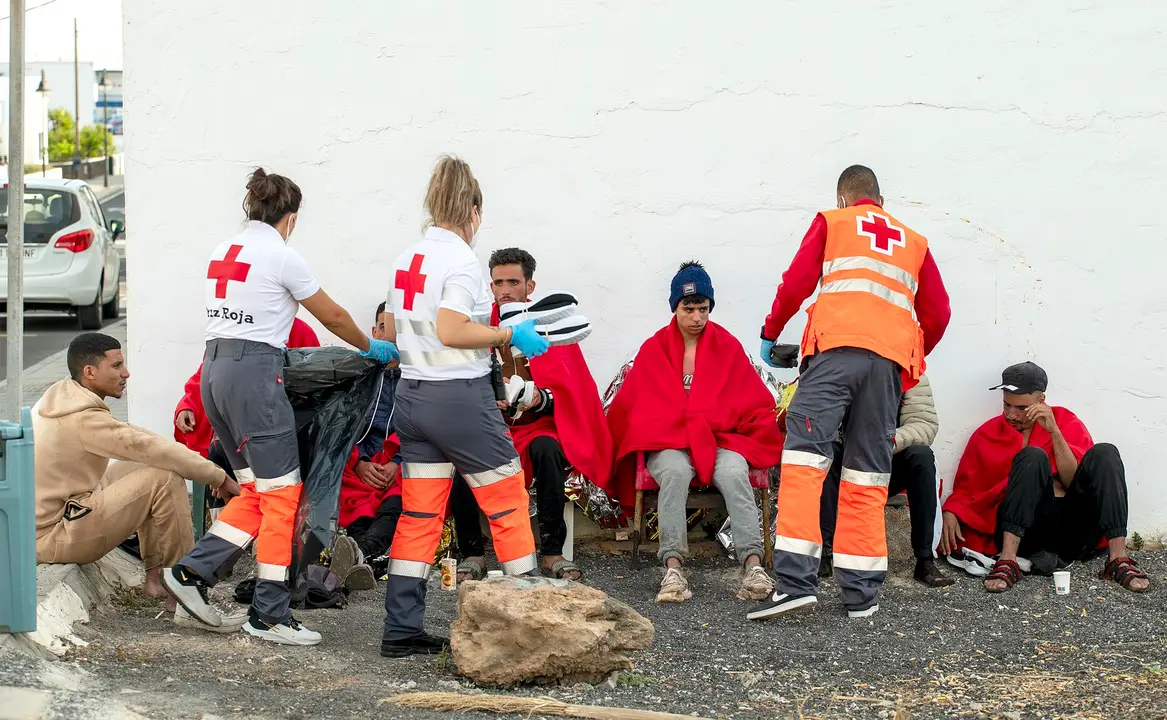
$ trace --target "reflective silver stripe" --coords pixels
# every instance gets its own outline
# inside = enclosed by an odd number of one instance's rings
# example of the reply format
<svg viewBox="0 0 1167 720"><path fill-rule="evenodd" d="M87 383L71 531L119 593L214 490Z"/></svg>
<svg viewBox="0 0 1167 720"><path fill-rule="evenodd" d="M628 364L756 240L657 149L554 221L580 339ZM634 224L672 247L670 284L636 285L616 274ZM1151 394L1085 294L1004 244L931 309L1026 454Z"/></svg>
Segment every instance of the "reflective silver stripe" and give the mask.
<svg viewBox="0 0 1167 720"><path fill-rule="evenodd" d="M852 292L866 292L908 311L913 312L914 307L912 301L905 295L872 280L858 279L844 279L827 283L820 289L820 295L831 293Z"/></svg>
<svg viewBox="0 0 1167 720"><path fill-rule="evenodd" d="M917 281L909 272L892 264L862 256L845 256L823 263L823 277L827 278L831 273L852 270L867 270L872 271L905 285L914 295L917 290Z"/></svg>
<svg viewBox="0 0 1167 720"><path fill-rule="evenodd" d="M782 457L782 465L797 465L811 467L825 472L829 471L832 463L832 459L824 456L808 452L791 450L783 450Z"/></svg>
<svg viewBox="0 0 1167 720"><path fill-rule="evenodd" d="M430 563L398 559L391 559L388 568L388 574L401 577L405 577L416 578L424 580L428 579L431 568Z"/></svg>
<svg viewBox="0 0 1167 720"><path fill-rule="evenodd" d="M841 554L836 551L833 555L833 563L835 568L846 569L859 571L876 572L881 571L886 572L888 568L888 561L887 557L876 557Z"/></svg>
<svg viewBox="0 0 1167 720"><path fill-rule="evenodd" d="M473 350L448 348L440 350L429 351L419 350L407 350L399 348L401 364L416 366L430 366L462 364L476 362L487 359L490 355L487 350L477 349Z"/></svg>
<svg viewBox="0 0 1167 720"><path fill-rule="evenodd" d="M475 473L463 473L463 477L471 488L480 488L488 486L510 477L523 471L520 459L516 458L511 461L503 465L493 469Z"/></svg>
<svg viewBox="0 0 1167 720"><path fill-rule="evenodd" d="M207 533L218 537L225 540L235 546L241 548L246 548L255 537L220 520L216 520Z"/></svg>
<svg viewBox="0 0 1167 720"><path fill-rule="evenodd" d="M887 473L864 472L843 467L841 474L842 481L861 486L876 487L885 487L889 486L891 474Z"/></svg>
<svg viewBox="0 0 1167 720"><path fill-rule="evenodd" d="M512 560L499 563L505 575L521 575L529 573L537 567L537 558L535 553Z"/></svg>
<svg viewBox="0 0 1167 720"><path fill-rule="evenodd" d="M411 463L407 462L402 465L403 477L413 479L451 479L454 474L454 465L451 463Z"/></svg>
<svg viewBox="0 0 1167 720"><path fill-rule="evenodd" d="M287 575L287 567L259 562L257 565L257 578L261 580L266 580L280 582L286 581Z"/></svg>
<svg viewBox="0 0 1167 720"><path fill-rule="evenodd" d="M778 535L775 539L774 551L782 551L821 559L822 545L806 540Z"/></svg>
<svg viewBox="0 0 1167 720"><path fill-rule="evenodd" d="M428 321L398 318L395 317L394 324L398 333L412 334L420 336L437 337L436 323Z"/></svg>
<svg viewBox="0 0 1167 720"><path fill-rule="evenodd" d="M249 468L246 468L234 471L238 482L241 484L254 484L256 479L253 471Z"/></svg>
<svg viewBox="0 0 1167 720"><path fill-rule="evenodd" d="M299 468L298 468L282 476L275 478L255 478L255 484L256 490L261 493L285 488L301 484L301 478Z"/></svg>
<svg viewBox="0 0 1167 720"><path fill-rule="evenodd" d="M442 303L449 303L464 307L467 311L472 311L477 303L475 297L462 288L454 285L448 285L443 290L441 298Z"/></svg>

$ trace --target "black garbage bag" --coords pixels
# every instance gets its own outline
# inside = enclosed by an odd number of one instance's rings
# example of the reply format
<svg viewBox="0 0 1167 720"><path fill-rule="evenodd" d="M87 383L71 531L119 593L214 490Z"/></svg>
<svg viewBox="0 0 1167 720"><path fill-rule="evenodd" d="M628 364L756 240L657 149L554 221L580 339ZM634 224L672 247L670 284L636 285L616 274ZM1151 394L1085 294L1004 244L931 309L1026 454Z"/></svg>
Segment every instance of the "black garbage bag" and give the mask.
<svg viewBox="0 0 1167 720"><path fill-rule="evenodd" d="M319 562L320 552L329 545L336 526L342 474L377 393L382 366L352 350L336 347L289 349L284 376L285 390L295 412L300 453L303 486L293 546L293 559L291 569L293 602L297 605L305 600L309 589L306 577L307 567Z"/></svg>

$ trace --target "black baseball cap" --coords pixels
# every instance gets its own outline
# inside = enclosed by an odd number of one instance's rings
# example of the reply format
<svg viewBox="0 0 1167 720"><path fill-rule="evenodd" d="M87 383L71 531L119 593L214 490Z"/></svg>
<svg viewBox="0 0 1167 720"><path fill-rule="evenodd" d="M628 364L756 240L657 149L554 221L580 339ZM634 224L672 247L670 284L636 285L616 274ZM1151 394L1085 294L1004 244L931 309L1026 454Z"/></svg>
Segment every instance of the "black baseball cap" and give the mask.
<svg viewBox="0 0 1167 720"><path fill-rule="evenodd" d="M1027 394L1035 392L1045 392L1048 384L1048 378L1046 372L1039 366L1029 361L1009 366L1002 371L1002 380L1001 384L990 388L990 390L1002 390L1016 394Z"/></svg>

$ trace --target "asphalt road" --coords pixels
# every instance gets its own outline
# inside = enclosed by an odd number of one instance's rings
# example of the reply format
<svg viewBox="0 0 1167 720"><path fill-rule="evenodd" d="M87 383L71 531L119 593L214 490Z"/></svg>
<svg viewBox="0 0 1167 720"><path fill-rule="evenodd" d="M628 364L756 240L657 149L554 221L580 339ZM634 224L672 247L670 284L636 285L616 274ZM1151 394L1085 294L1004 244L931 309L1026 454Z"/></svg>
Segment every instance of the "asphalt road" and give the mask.
<svg viewBox="0 0 1167 720"><path fill-rule="evenodd" d="M76 318L67 313L36 311L29 311L25 317L24 350L24 365L26 369L38 362L67 347L69 343L80 331ZM120 192L101 204L108 219L125 220L124 192ZM0 315L0 378L5 377L7 372L7 320ZM125 272L123 261L122 281L123 313L125 293Z"/></svg>

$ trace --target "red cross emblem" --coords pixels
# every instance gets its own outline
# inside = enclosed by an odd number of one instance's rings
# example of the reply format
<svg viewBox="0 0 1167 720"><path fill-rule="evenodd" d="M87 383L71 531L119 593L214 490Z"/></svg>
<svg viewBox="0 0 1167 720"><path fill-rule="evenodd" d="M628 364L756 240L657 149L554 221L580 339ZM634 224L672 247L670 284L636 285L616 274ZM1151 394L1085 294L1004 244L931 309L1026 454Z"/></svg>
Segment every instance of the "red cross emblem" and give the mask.
<svg viewBox="0 0 1167 720"><path fill-rule="evenodd" d="M251 264L238 262L237 259L243 247L239 245L231 245L228 250L223 260L211 261L208 268L207 279L216 279L215 297L219 299L225 299L227 295L228 281L244 282L247 278Z"/></svg>
<svg viewBox="0 0 1167 720"><path fill-rule="evenodd" d="M905 247L906 243L904 230L892 224L889 218L873 211L868 211L865 217L857 217L857 233L869 237L872 250L885 255L892 256L894 246Z"/></svg>
<svg viewBox="0 0 1167 720"><path fill-rule="evenodd" d="M414 300L417 293L424 293L427 276L420 273L424 257L420 254L415 254L411 262L409 270L397 270L395 277L395 288L403 291L403 310L413 311Z"/></svg>

